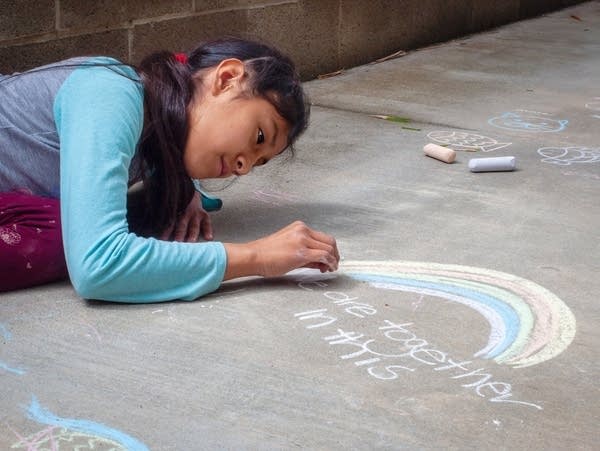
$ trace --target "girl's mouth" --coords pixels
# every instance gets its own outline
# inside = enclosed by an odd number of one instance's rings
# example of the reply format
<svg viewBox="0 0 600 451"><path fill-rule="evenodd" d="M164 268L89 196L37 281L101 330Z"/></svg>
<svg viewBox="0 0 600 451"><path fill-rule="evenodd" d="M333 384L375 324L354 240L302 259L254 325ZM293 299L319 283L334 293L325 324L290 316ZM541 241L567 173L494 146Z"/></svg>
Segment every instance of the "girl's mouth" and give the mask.
<svg viewBox="0 0 600 451"><path fill-rule="evenodd" d="M225 162L223 157L222 156L220 161L221 163L221 170L219 176L219 177L223 177L227 175L229 169L228 168Z"/></svg>

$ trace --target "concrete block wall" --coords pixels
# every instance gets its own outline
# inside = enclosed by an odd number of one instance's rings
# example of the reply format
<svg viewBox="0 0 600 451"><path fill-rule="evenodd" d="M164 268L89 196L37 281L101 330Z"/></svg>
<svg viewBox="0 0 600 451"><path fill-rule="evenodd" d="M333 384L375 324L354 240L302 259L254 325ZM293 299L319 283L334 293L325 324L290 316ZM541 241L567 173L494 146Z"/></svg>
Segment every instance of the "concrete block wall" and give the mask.
<svg viewBox="0 0 600 451"><path fill-rule="evenodd" d="M234 35L260 39L275 44L291 55L297 63L304 78L309 79L320 74L365 63L400 50L409 50L487 29L582 2L581 0L183 0L97 0L93 2L77 0L3 0L0 12L0 73L12 73L72 56L85 55L108 55L136 64L146 53L160 49L179 51L188 49L203 39L224 35Z"/></svg>

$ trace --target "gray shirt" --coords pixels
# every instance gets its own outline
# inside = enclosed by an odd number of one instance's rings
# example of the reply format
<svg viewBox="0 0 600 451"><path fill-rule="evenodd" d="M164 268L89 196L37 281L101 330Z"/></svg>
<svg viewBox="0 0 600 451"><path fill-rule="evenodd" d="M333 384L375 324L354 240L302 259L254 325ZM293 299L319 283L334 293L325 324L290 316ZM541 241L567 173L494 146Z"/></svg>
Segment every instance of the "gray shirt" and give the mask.
<svg viewBox="0 0 600 451"><path fill-rule="evenodd" d="M53 108L54 100L61 85L72 72L85 58L77 58L41 67L25 73L1 77L0 86L0 191L4 192L19 189L25 189L42 196L59 197L59 140L54 119Z"/></svg>

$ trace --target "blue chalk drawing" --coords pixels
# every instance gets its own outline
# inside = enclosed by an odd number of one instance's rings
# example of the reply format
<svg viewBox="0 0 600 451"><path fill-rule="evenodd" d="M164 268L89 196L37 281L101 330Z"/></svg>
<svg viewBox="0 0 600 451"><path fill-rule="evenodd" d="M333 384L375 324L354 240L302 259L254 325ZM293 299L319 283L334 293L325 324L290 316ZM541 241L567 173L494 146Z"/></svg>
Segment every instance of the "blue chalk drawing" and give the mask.
<svg viewBox="0 0 600 451"><path fill-rule="evenodd" d="M12 335L6 327L1 323L0 324L0 333L5 341L9 341L12 339Z"/></svg>
<svg viewBox="0 0 600 451"><path fill-rule="evenodd" d="M488 122L492 126L508 130L531 132L558 132L565 129L569 121L564 119L559 120L553 119L543 113L523 111L506 112L500 116L491 118Z"/></svg>
<svg viewBox="0 0 600 451"><path fill-rule="evenodd" d="M113 450L115 445L123 450L134 451L148 451L148 447L138 440L118 430L109 427L102 424L86 420L62 418L54 414L41 406L36 398L32 396L32 400L27 411L28 418L42 424L63 429L58 434L49 438L55 442L60 439L68 440L73 438L84 439L91 446L100 441L109 442L113 446ZM14 445L13 448L27 445L26 440L22 441ZM84 449L83 445L76 449Z"/></svg>
<svg viewBox="0 0 600 451"><path fill-rule="evenodd" d="M12 367L0 360L0 369L17 375L22 375L26 373L26 371L20 368ZM4 340L4 341L8 342L12 339L12 335L8 329L0 322L0 334Z"/></svg>
<svg viewBox="0 0 600 451"><path fill-rule="evenodd" d="M27 372L26 371L20 368L18 368L12 367L1 361L0 362L0 370L2 370L18 375L23 375Z"/></svg>
<svg viewBox="0 0 600 451"><path fill-rule="evenodd" d="M371 274L349 273L349 276L357 280L373 283L396 285L400 285L417 289L421 291L428 290L428 293L438 292L444 294L456 295L459 298L469 299L479 304L485 305L495 311L502 320L505 325L504 336L495 345L492 349L487 350L485 358L494 358L503 353L515 342L521 327L520 321L518 313L509 305L491 295L466 287L454 285L450 283L444 283L440 281L426 281L416 280L406 277L390 276Z"/></svg>

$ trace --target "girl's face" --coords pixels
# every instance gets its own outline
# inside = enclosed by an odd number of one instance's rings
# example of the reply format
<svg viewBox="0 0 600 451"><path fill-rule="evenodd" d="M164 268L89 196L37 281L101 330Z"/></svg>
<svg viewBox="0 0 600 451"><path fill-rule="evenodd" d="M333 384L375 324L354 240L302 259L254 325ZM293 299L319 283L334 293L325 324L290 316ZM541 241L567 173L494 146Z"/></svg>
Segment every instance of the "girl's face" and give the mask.
<svg viewBox="0 0 600 451"><path fill-rule="evenodd" d="M262 165L284 150L287 145L289 126L269 101L258 97L244 97L245 80L243 63L237 59L224 60L218 67L208 71L198 83L197 88L202 95L195 96L188 110L189 131L184 153L184 165L189 176L194 179L221 178L237 175L245 175L255 166Z"/></svg>

